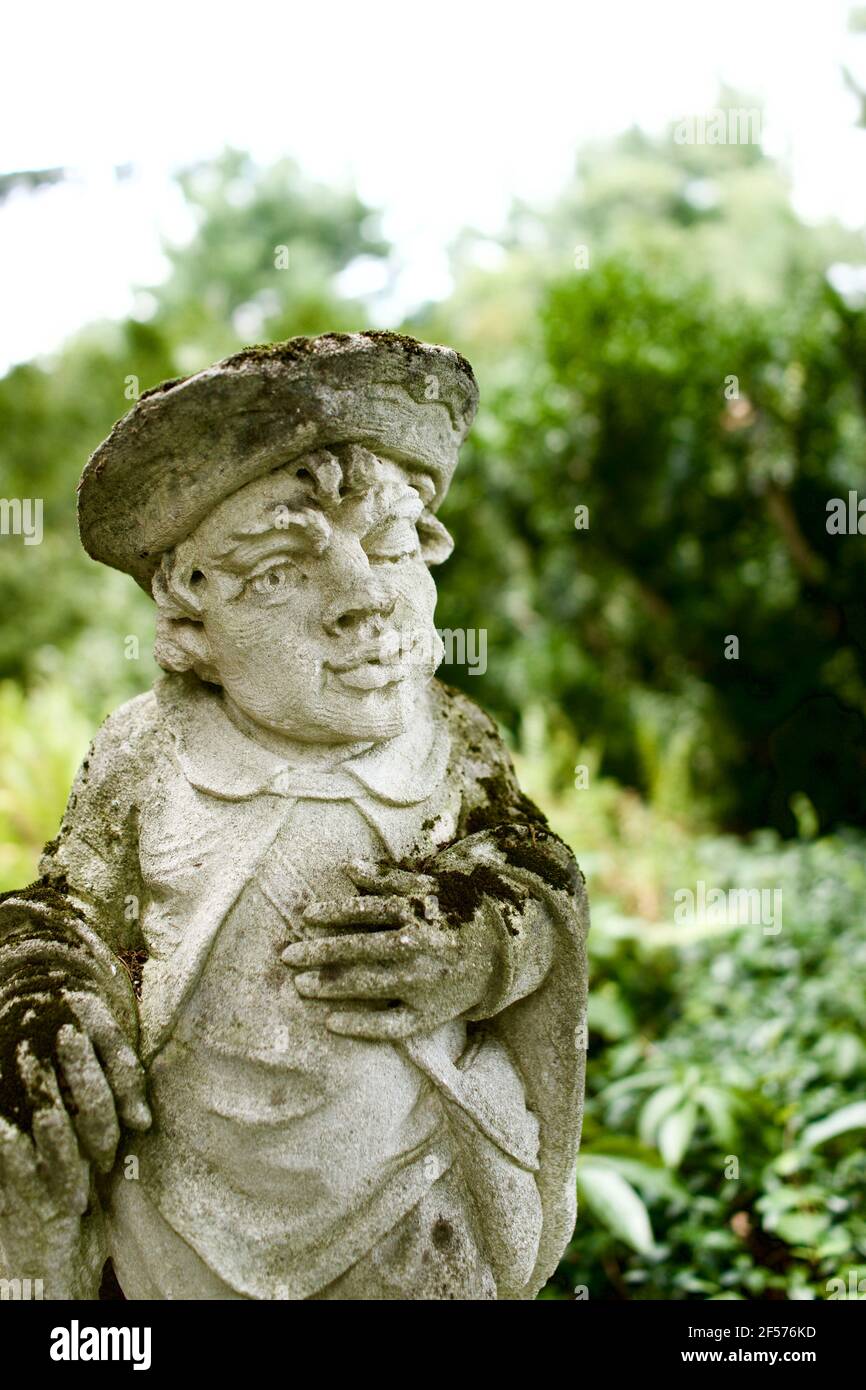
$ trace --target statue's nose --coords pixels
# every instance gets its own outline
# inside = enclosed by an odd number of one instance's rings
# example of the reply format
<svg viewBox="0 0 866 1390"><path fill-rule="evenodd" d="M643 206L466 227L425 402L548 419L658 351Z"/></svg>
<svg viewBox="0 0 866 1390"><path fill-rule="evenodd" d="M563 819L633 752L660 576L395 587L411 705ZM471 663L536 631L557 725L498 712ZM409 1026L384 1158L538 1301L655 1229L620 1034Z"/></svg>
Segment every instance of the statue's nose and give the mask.
<svg viewBox="0 0 866 1390"><path fill-rule="evenodd" d="M322 624L329 636L371 636L381 631L393 613L396 603L396 596L378 591L369 591L363 594L348 594L331 603L325 613Z"/></svg>

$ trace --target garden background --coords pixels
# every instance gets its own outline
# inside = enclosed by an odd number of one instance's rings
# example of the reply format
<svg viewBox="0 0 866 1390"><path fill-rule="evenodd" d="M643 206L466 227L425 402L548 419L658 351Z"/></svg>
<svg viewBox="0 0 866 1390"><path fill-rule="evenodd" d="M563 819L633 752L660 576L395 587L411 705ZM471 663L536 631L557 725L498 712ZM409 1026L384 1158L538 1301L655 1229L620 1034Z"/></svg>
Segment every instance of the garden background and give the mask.
<svg viewBox="0 0 866 1390"><path fill-rule="evenodd" d="M863 1031L866 948L866 535L828 532L827 501L866 488L866 237L835 223L807 224L794 212L786 172L754 143L681 143L674 127L656 138L638 130L579 150L573 180L544 208L516 202L499 239L465 230L452 249L453 292L390 326L459 348L476 366L482 408L442 515L458 546L438 575L440 626L487 631L487 672L441 671L497 715L512 746L524 785L573 848L589 880L592 911L588 1091L577 1235L544 1298L820 1298L866 1272L866 1047ZM171 272L143 292L134 317L88 325L53 356L14 366L0 382L0 494L44 499L44 542L23 550L18 537L0 537L0 891L31 880L42 843L55 834L73 775L99 719L152 682L152 606L129 580L90 563L77 542L74 488L86 457L128 407L131 377L141 390L204 366L248 342L368 326L371 303L345 293L347 267L392 258L377 215L348 188L315 184L289 159L263 166L236 148L179 175L197 230L190 241L166 248ZM703 918L677 921L675 893L706 886L782 890L782 931ZM57 171L4 175L0 196L39 199ZM746 94L721 91L719 109L753 107Z"/></svg>

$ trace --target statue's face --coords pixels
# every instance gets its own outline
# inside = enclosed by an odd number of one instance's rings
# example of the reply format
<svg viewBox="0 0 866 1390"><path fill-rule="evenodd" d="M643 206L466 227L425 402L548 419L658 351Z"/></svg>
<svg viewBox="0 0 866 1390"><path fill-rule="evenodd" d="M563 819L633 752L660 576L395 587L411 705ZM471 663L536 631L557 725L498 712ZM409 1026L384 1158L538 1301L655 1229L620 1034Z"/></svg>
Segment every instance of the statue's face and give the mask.
<svg viewBox="0 0 866 1390"><path fill-rule="evenodd" d="M351 488L333 487L325 507L311 502L310 490L287 469L250 483L219 506L184 545L189 589L199 602L209 677L219 681L235 706L258 726L294 739L321 743L391 738L406 728L420 693L432 676L442 650L433 625L436 589L420 550L416 523L423 509L421 499L394 463L380 459L373 482Z"/></svg>

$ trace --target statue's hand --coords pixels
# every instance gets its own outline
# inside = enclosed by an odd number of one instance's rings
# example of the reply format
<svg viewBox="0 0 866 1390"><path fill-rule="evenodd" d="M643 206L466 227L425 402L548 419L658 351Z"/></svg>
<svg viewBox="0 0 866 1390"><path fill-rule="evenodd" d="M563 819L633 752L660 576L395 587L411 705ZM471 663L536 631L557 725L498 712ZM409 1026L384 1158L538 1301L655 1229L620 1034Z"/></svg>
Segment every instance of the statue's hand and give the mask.
<svg viewBox="0 0 866 1390"><path fill-rule="evenodd" d="M81 1218L87 1206L89 1193L89 1165L81 1158L64 1109L60 1102L44 1107L34 1119L33 1139L0 1117L0 1264L4 1278L46 1278L63 1290L68 1286L78 1246ZM49 1296L63 1296L55 1290Z"/></svg>
<svg viewBox="0 0 866 1390"><path fill-rule="evenodd" d="M142 1065L106 1004L93 992L65 988L45 993L35 988L29 993L16 995L0 1012L3 1083L0 1093L0 1107L17 1130L32 1129L34 1155L39 1172L59 1198L63 1193L71 1211L77 1208L83 1188L85 1205L88 1182L82 1159L91 1161L101 1172L111 1169L120 1137L120 1122L134 1130L145 1130L151 1124Z"/></svg>
<svg viewBox="0 0 866 1390"><path fill-rule="evenodd" d="M354 881L368 895L311 904L304 914L304 924L330 933L320 939L291 944L281 958L296 972L295 985L303 998L340 1001L325 1023L331 1032L367 1039L395 1040L423 1034L473 1009L485 994L496 963L497 939L495 929L481 914L460 930L449 929L438 911L434 878L397 869L360 865L349 871Z"/></svg>

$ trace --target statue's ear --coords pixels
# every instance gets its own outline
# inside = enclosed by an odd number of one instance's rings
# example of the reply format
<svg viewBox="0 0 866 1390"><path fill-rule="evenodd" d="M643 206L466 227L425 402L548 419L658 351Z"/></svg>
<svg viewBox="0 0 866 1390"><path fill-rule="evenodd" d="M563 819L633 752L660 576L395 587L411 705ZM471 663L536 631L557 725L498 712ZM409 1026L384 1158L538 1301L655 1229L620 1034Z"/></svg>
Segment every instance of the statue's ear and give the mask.
<svg viewBox="0 0 866 1390"><path fill-rule="evenodd" d="M200 571L192 569L187 573L169 557L156 572L152 584L152 592L157 605L157 616L154 654L157 661L164 669L177 672L193 670L204 680L213 680L214 676L210 666L210 645L200 618L201 605L200 592L205 578Z"/></svg>
<svg viewBox="0 0 866 1390"><path fill-rule="evenodd" d="M163 669L176 672L192 670L203 680L218 684L218 678L210 660L210 646L202 624L194 620L171 618L160 612L157 619L154 648L154 658Z"/></svg>
<svg viewBox="0 0 866 1390"><path fill-rule="evenodd" d="M422 557L429 566L439 564L447 560L454 548L454 541L445 527L431 512L425 510L417 522L417 527L421 548Z"/></svg>

